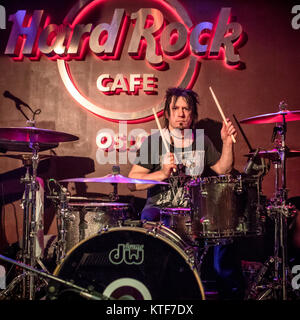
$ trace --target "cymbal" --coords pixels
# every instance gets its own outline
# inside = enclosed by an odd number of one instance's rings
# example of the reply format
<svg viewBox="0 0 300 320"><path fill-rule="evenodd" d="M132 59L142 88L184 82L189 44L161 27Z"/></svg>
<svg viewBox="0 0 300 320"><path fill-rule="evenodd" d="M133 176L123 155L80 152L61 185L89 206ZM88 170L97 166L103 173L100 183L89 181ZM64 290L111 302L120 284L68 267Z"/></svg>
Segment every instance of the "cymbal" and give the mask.
<svg viewBox="0 0 300 320"><path fill-rule="evenodd" d="M109 202L109 198L107 195L107 199L103 197L104 198L91 198L87 197L73 196L67 196L67 198L70 202L68 203L72 204L74 200L79 201L89 201L95 203L105 202L105 201ZM60 196L58 195L48 195L46 196L49 200L50 199L60 200ZM75 201L74 203L76 203Z"/></svg>
<svg viewBox="0 0 300 320"><path fill-rule="evenodd" d="M62 142L75 141L79 139L78 137L73 135L61 132L33 127L12 127L8 128L0 128L0 140L17 141L37 143L57 143Z"/></svg>
<svg viewBox="0 0 300 320"><path fill-rule="evenodd" d="M102 202L104 203L96 202L76 202L71 203L71 202L67 205L74 207L122 207L126 206L127 208L128 204L126 203L108 202Z"/></svg>
<svg viewBox="0 0 300 320"><path fill-rule="evenodd" d="M275 160L279 159L279 150L275 148L276 149L268 150L263 150L258 152L257 156L265 158L272 160ZM286 152L286 156L287 158L300 157L300 151L298 150L291 150L291 149ZM254 152L250 152L252 153L245 154L244 156L249 157L253 156Z"/></svg>
<svg viewBox="0 0 300 320"><path fill-rule="evenodd" d="M32 154L32 150L29 146L27 142L19 141L0 140L0 151L3 152L8 152L6 151L15 152L31 152ZM58 143L53 144L48 144L40 143L39 146L39 151L44 151L56 148L58 145Z"/></svg>
<svg viewBox="0 0 300 320"><path fill-rule="evenodd" d="M20 160L25 161L31 160L32 158L32 154L1 154L0 157L6 157ZM55 157L52 155L39 154L39 159L41 160L46 159L51 157Z"/></svg>
<svg viewBox="0 0 300 320"><path fill-rule="evenodd" d="M117 183L128 184L163 184L167 185L169 183L165 182L152 180L136 179L134 179L123 176L120 174L112 175L114 174L109 174L103 177L89 178L72 178L68 179L60 180L60 182L85 182L83 183L91 182L114 183L119 184Z"/></svg>
<svg viewBox="0 0 300 320"><path fill-rule="evenodd" d="M286 122L293 121L299 121L300 119L300 110L292 111L287 110L283 110L276 113L264 114L240 120L240 123L249 124L264 124L270 123L283 122L283 118L284 118Z"/></svg>

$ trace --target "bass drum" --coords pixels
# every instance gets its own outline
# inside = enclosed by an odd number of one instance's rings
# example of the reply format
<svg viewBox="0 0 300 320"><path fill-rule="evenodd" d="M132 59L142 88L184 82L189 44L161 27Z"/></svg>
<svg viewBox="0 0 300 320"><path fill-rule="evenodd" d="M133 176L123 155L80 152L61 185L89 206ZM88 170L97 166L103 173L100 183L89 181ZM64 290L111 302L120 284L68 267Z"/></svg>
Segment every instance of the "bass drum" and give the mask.
<svg viewBox="0 0 300 320"><path fill-rule="evenodd" d="M102 231L98 234L83 241L70 250L59 266L54 270L54 275L79 286L94 291L112 299L127 300L204 300L205 296L202 284L196 268L194 248L187 246L176 233L158 223L150 222L137 222L128 226L112 227ZM74 294L64 285L58 285L53 283L49 286L48 299L74 299Z"/></svg>

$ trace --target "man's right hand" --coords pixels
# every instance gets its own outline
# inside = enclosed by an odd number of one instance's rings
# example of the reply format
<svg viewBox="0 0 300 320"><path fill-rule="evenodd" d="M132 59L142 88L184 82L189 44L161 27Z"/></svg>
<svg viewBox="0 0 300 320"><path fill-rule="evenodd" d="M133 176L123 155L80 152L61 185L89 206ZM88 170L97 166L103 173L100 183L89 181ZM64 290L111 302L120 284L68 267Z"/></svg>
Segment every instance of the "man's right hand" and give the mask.
<svg viewBox="0 0 300 320"><path fill-rule="evenodd" d="M177 167L175 163L175 158L174 154L169 152L164 155L162 162L162 167L161 171L165 178L166 179L170 177L173 171L176 171Z"/></svg>

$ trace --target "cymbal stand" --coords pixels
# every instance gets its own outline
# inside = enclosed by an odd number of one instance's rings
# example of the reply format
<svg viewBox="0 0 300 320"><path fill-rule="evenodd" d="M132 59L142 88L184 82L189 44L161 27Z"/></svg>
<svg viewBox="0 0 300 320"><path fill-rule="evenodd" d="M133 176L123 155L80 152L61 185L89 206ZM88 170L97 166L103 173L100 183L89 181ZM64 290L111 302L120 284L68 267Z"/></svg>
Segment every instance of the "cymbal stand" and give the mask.
<svg viewBox="0 0 300 320"><path fill-rule="evenodd" d="M109 199L112 201L117 201L119 200L118 189L118 184L116 183L112 183L113 189L113 193L112 191L109 195ZM120 167L118 166L113 166L112 169L112 174L115 175L119 175L120 173Z"/></svg>
<svg viewBox="0 0 300 320"><path fill-rule="evenodd" d="M23 202L24 212L24 216L23 227L25 231L23 238L23 252L22 259L23 263L31 266L35 267L37 263L36 254L36 237L37 233L36 216L36 193L39 187L37 180L37 170L39 159L38 152L39 150L38 143L34 143L30 142L30 148L32 148L33 155L32 156L32 176L28 175L28 171L23 181L25 184L25 196ZM34 300L36 288L35 277L32 273L28 273L25 277L23 281L23 293L22 298L25 299Z"/></svg>
<svg viewBox="0 0 300 320"><path fill-rule="evenodd" d="M279 151L279 160L275 160L275 195L267 209L268 214L274 221L274 254L265 265L264 274L272 263L274 266L273 274L274 276L271 284L261 285L259 283L263 278L264 275L260 272L257 280L250 290L250 294L257 293L257 290L262 289L266 290L257 297L260 300L264 299L266 295L273 293L273 298L278 299L287 300L288 277L289 273L287 261L287 219L295 209L287 204L287 195L288 191L286 188L286 154L287 150L286 145L286 134L287 130L285 117L283 114L283 119L281 125L274 128L274 132L279 133L281 137ZM285 106L282 102L279 107L281 110L285 109ZM281 182L280 179L280 169L281 171ZM273 139L275 138L273 133Z"/></svg>
<svg viewBox="0 0 300 320"><path fill-rule="evenodd" d="M22 202L23 212L23 225L22 250L22 263L35 267L38 261L36 254L36 237L37 233L36 212L36 193L39 187L37 179L37 170L39 159L38 152L39 148L37 143L30 143L30 147L32 150L31 162L28 157L23 160L26 170L25 177L21 178L21 182L25 184L24 195ZM0 300L9 296L9 293L21 282L21 298L24 299L34 300L36 288L35 276L31 273L26 272L14 278L5 290L0 293ZM30 167L32 167L32 176L30 173Z"/></svg>
<svg viewBox="0 0 300 320"><path fill-rule="evenodd" d="M67 189L56 181L56 180L52 178L48 180L48 187L51 195L47 197L52 199L55 205L58 212L56 216L57 222L57 236L58 240L57 240L55 248L56 256L56 264L59 264L66 254L66 229L65 225L68 220L72 220L73 218L69 211L69 204L70 194ZM54 183L55 188L51 190L50 183Z"/></svg>

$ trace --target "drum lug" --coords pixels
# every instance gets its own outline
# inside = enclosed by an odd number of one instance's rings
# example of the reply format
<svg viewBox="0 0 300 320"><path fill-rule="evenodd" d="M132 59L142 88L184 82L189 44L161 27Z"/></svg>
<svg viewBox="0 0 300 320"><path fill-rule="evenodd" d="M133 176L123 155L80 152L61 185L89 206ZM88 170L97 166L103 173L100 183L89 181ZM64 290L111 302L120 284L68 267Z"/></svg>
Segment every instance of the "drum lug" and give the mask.
<svg viewBox="0 0 300 320"><path fill-rule="evenodd" d="M72 213L68 213L65 215L65 219L70 222L74 222L75 220L75 215Z"/></svg>
<svg viewBox="0 0 300 320"><path fill-rule="evenodd" d="M247 231L246 218L244 217L239 217L238 221L239 219L238 225L236 230L240 232L246 233Z"/></svg>
<svg viewBox="0 0 300 320"><path fill-rule="evenodd" d="M208 192L204 190L201 190L200 192L201 196L205 197L208 196Z"/></svg>
<svg viewBox="0 0 300 320"><path fill-rule="evenodd" d="M203 227L203 231L206 235L207 231L208 233L210 228L211 223L209 219L202 218L200 221Z"/></svg>
<svg viewBox="0 0 300 320"><path fill-rule="evenodd" d="M95 212L95 217L93 219L94 222L97 223L101 223L103 217L103 213L97 212Z"/></svg>

